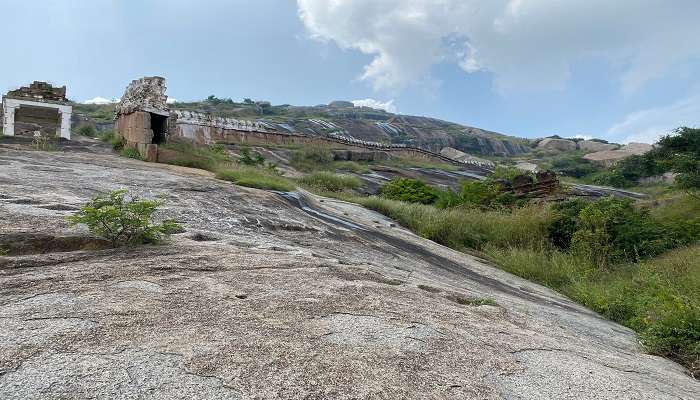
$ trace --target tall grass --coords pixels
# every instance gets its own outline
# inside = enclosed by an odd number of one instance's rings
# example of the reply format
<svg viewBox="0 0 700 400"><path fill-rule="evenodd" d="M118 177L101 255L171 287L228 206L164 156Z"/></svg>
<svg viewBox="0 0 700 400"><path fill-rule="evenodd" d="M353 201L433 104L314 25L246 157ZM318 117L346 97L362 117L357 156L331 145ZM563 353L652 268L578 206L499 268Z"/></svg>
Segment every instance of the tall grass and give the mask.
<svg viewBox="0 0 700 400"><path fill-rule="evenodd" d="M373 196L364 198L356 197L351 200L390 217L421 236L447 246L460 250L469 248L481 250L487 243L501 247L514 246L529 248L541 248L546 241L546 230L550 218L549 209L545 207L529 206L509 212L505 211L481 211L476 209L462 208L441 209L428 205L401 202Z"/></svg>
<svg viewBox="0 0 700 400"><path fill-rule="evenodd" d="M229 166L231 163L230 157L218 147L197 145L191 142L177 141L173 141L159 146L161 149L170 150L176 153L178 157L168 160L170 164L207 170L207 171L216 172L225 167Z"/></svg>
<svg viewBox="0 0 700 400"><path fill-rule="evenodd" d="M303 177L298 180L299 183L305 186L325 192L340 192L346 190L354 190L359 188L362 186L362 182L357 177L346 175L338 175L325 171L321 171Z"/></svg>
<svg viewBox="0 0 700 400"><path fill-rule="evenodd" d="M604 269L596 266L584 257L556 249L548 239L547 230L553 215L548 205L534 204L510 211L483 210L466 208L439 209L433 206L400 202L378 197L357 197L339 193L338 198L355 202L388 216L423 237L458 250L476 249L502 269L529 280L549 286L612 320L636 330L649 352L668 357L688 367L693 374L700 374L700 261L700 244L667 252L662 256L639 263L616 264ZM654 217L667 221L697 218L699 205L686 196L680 196L652 211Z"/></svg>
<svg viewBox="0 0 700 400"><path fill-rule="evenodd" d="M263 168L246 166L234 166L229 168L223 169L217 172L216 178L232 182L238 185L262 189L266 189L282 191L291 191L295 189L295 185L287 179Z"/></svg>

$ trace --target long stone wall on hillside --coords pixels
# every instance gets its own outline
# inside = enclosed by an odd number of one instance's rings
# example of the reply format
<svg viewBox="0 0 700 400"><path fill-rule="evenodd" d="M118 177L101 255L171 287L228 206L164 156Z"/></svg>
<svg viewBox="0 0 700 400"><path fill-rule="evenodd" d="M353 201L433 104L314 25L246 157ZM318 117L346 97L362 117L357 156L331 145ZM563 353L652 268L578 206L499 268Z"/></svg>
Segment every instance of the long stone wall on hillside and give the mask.
<svg viewBox="0 0 700 400"><path fill-rule="evenodd" d="M343 147L386 152L393 155L417 158L429 161L438 161L487 173L492 171L490 165L473 161L461 162L424 149L398 144L390 145L365 141L339 136L318 137L270 130L265 124L258 122L245 121L228 118L219 118L200 113L179 110L171 115L171 127L170 136L190 139L199 144L224 143L237 143L255 145L265 145L269 144L284 145L339 145Z"/></svg>

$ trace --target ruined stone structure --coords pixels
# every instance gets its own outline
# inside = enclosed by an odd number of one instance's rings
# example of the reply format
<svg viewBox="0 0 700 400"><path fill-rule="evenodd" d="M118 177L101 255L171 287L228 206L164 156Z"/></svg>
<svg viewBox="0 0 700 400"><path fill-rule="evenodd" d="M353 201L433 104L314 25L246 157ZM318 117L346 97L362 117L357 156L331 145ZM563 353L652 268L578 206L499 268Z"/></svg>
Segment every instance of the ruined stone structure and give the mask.
<svg viewBox="0 0 700 400"><path fill-rule="evenodd" d="M168 119L170 115L167 105L165 79L161 77L144 77L130 83L116 108L115 122L114 129L117 135L124 139L126 147L136 148L145 160L157 162L158 144L166 142L168 131Z"/></svg>
<svg viewBox="0 0 700 400"><path fill-rule="evenodd" d="M542 171L536 173L535 178L530 174L517 175L511 182L505 181L500 182L504 191L509 192L520 198L537 198L549 196L557 192L560 187L559 181L556 175L553 171Z"/></svg>
<svg viewBox="0 0 700 400"><path fill-rule="evenodd" d="M16 90L9 91L2 99L3 109L3 134L9 136L24 135L39 136L37 135L56 136L70 140L72 107L66 100L66 87L54 87L45 82L35 81L27 87L22 87Z"/></svg>
<svg viewBox="0 0 700 400"><path fill-rule="evenodd" d="M398 144L387 144L365 141L346 136L344 132L336 133L329 133L325 136L311 136L288 131L282 132L278 130L276 125L263 121L251 121L220 117L195 111L179 110L169 111L167 105L166 87L164 77L145 77L131 82L116 109L115 132L126 140L126 146L136 148L147 161L161 161L168 157L165 152L159 156L158 145L172 138L186 139L204 145L213 143L250 144L262 145L271 144L298 144L307 145L320 144L341 146L353 150L374 152L372 157L384 158L393 155L406 156L444 162L484 172L492 172L493 164L487 161L473 160L459 161L424 149ZM316 124L329 123L321 120L313 120ZM358 155L348 153L344 156L351 157Z"/></svg>

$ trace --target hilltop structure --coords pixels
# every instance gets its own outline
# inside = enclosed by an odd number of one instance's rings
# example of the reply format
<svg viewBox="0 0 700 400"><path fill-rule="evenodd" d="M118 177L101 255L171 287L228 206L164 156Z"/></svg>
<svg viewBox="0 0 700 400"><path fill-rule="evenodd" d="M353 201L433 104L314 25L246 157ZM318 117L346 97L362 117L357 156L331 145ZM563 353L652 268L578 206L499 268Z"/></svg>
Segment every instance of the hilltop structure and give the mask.
<svg viewBox="0 0 700 400"><path fill-rule="evenodd" d="M72 108L66 98L66 86L55 87L45 82L35 81L27 87L22 87L16 90L9 91L2 99L3 109L3 134L8 136L23 135L38 136L42 134L48 136L54 135L70 140Z"/></svg>
<svg viewBox="0 0 700 400"><path fill-rule="evenodd" d="M168 151L159 150L158 145L172 139L179 140L187 140L204 145L214 143L236 143L260 145L271 144L299 144L303 145L330 144L351 149L367 150L386 153L375 157L387 158L394 154L440 161L489 173L494 165L486 160L471 159L467 160L456 160L428 150L403 144L388 144L359 140L342 131L334 132L327 132L325 136L314 136L277 129L277 125L264 121L241 120L188 110L169 110L167 102L165 78L154 76L135 80L130 83L116 108L114 129L116 134L124 139L126 147L136 148L146 161L165 161L169 156ZM312 120L315 124L331 126L330 122L319 120Z"/></svg>

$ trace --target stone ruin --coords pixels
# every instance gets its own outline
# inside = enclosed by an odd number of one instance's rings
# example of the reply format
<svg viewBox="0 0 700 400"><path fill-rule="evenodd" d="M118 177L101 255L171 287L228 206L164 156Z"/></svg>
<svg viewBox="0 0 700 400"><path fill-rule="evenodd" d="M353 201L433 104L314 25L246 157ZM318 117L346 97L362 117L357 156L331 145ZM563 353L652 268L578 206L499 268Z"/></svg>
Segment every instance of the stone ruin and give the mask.
<svg viewBox="0 0 700 400"><path fill-rule="evenodd" d="M46 82L36 81L28 86L10 91L2 97L3 121L3 134L9 136L58 136L70 140L72 107L66 98L66 86L55 87Z"/></svg>
<svg viewBox="0 0 700 400"><path fill-rule="evenodd" d="M156 76L152 77L146 77L132 81L126 89L124 94L116 107L114 132L125 141L125 147L136 148L144 159L148 161L157 161L158 145L166 142L169 128L168 122L170 114L167 104L165 78Z"/></svg>
<svg viewBox="0 0 700 400"><path fill-rule="evenodd" d="M520 198L537 198L546 197L556 193L560 186L557 175L552 171L542 171L536 173L535 178L530 174L525 174L519 175L513 178L512 182L506 181L499 181L505 192L509 192Z"/></svg>

